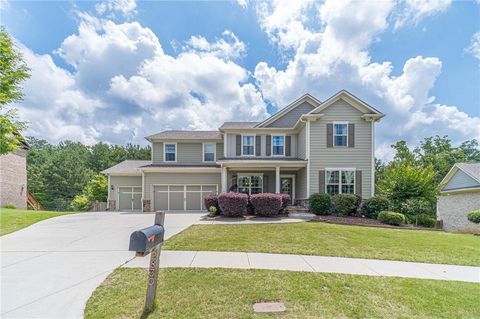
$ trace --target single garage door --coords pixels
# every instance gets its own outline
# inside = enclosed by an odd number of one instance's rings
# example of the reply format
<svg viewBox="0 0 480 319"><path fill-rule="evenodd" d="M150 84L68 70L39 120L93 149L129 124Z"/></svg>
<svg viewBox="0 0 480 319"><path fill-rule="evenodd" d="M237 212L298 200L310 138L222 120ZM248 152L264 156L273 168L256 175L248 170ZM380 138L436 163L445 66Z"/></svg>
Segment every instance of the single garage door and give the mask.
<svg viewBox="0 0 480 319"><path fill-rule="evenodd" d="M203 198L208 195L218 191L217 185L212 185L207 184L203 185L158 185L154 186L153 205L155 211L160 210L204 210Z"/></svg>
<svg viewBox="0 0 480 319"><path fill-rule="evenodd" d="M119 211L140 211L142 207L141 200L142 195L142 191L141 187L119 187Z"/></svg>

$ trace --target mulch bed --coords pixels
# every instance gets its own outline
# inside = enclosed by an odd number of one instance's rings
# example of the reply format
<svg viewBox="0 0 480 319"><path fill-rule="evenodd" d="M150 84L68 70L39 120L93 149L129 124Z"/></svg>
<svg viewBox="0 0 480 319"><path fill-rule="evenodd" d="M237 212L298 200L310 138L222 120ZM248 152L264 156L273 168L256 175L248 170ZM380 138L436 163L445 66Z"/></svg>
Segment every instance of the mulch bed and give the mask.
<svg viewBox="0 0 480 319"><path fill-rule="evenodd" d="M246 215L242 217L227 217L222 215L218 215L213 217L208 216L208 214L203 216L202 216L200 220L205 221L234 221L239 220L237 221L250 220L267 220L284 219L289 217L288 214L279 214L275 216L269 217L265 217L253 215Z"/></svg>
<svg viewBox="0 0 480 319"><path fill-rule="evenodd" d="M316 216L310 221L319 222L323 222L336 224L365 226L374 227L389 228L400 229L421 230L425 230L438 231L438 229L428 228L419 226L415 226L410 224L406 225L398 226L384 224L379 221L375 219L365 218L363 217L345 216L321 215L323 216Z"/></svg>

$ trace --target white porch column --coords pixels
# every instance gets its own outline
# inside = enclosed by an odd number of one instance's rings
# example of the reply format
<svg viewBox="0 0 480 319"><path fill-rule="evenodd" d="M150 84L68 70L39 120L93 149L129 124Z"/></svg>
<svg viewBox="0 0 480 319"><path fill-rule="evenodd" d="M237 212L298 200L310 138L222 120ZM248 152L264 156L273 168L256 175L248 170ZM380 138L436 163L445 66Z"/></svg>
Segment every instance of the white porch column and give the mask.
<svg viewBox="0 0 480 319"><path fill-rule="evenodd" d="M276 184L276 191L275 191L277 194L280 193L280 167L277 166L276 169L276 180L275 178Z"/></svg>
<svg viewBox="0 0 480 319"><path fill-rule="evenodd" d="M221 191L223 192L227 192L227 168L223 166L222 165L221 172Z"/></svg>

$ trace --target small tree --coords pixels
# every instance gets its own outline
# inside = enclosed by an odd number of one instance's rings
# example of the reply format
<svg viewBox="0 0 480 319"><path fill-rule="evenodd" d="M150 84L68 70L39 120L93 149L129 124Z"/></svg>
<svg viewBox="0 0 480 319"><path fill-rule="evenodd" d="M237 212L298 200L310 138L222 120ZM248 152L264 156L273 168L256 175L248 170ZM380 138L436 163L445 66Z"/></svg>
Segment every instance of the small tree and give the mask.
<svg viewBox="0 0 480 319"><path fill-rule="evenodd" d="M96 201L102 202L106 202L107 201L108 191L108 181L107 177L103 174L96 174L92 179L92 180L87 183L86 188L86 194L91 202Z"/></svg>

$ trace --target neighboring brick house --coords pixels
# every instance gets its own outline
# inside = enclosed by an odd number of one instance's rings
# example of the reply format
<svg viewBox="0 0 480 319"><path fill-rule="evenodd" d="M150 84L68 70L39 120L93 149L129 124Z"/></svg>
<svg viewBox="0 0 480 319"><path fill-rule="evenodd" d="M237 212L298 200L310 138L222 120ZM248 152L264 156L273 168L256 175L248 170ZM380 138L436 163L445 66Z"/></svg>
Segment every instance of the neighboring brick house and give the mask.
<svg viewBox="0 0 480 319"><path fill-rule="evenodd" d="M151 161L126 161L102 171L108 175L109 191L109 210L134 211L166 210L171 211L194 211L204 209L202 198L208 194L232 190L250 194L261 193L285 193L290 195L293 203L304 204L312 193L325 192L332 194L345 193L354 193L366 198L374 195L374 164L375 134L374 125L385 115L343 89L323 103L311 95L306 94L262 122L226 122L215 131L165 131L146 137L152 146Z"/></svg>
<svg viewBox="0 0 480 319"><path fill-rule="evenodd" d="M27 209L27 181L26 158L29 147L24 141L22 145L16 152L0 156L0 207L8 204L13 205L17 208L22 209Z"/></svg>

